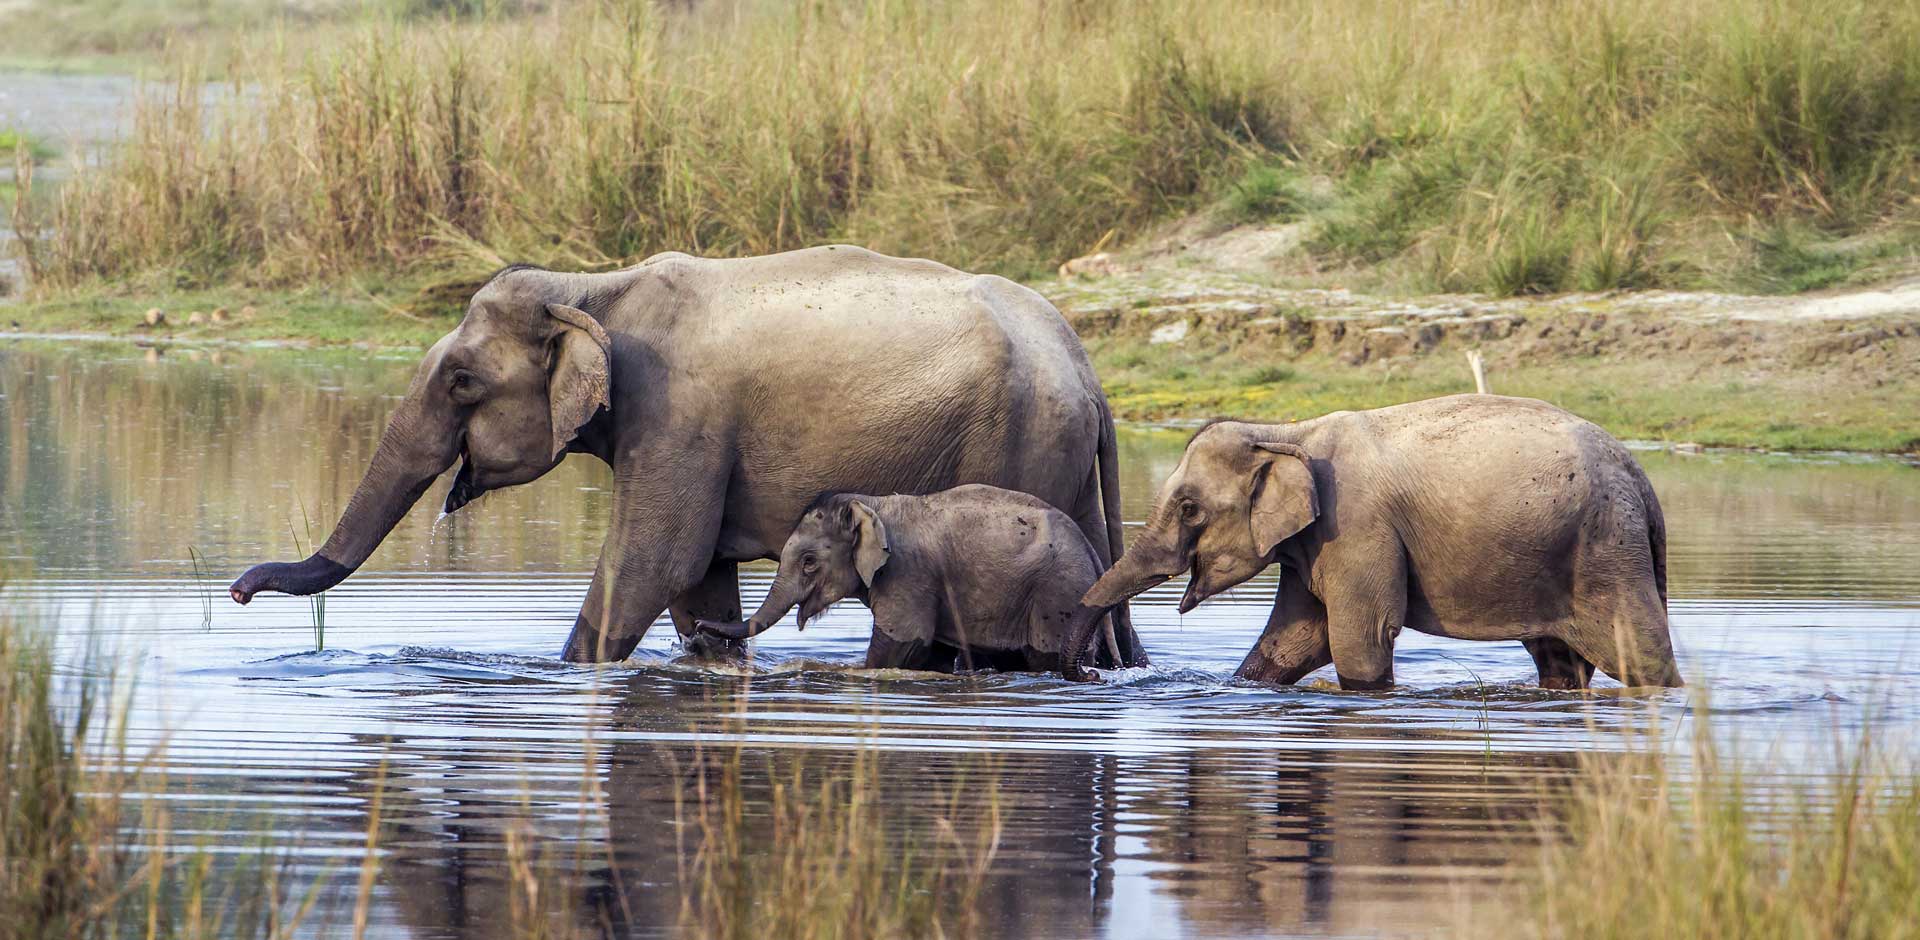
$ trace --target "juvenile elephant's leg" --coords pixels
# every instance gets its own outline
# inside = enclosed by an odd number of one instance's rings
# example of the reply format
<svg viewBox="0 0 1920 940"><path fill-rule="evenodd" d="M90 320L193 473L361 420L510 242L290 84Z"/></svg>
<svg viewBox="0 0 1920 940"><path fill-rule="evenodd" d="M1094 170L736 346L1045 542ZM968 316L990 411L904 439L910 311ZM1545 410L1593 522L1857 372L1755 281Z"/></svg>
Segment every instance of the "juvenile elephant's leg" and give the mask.
<svg viewBox="0 0 1920 940"><path fill-rule="evenodd" d="M1290 567L1282 572L1273 608L1265 629L1236 671L1236 676L1254 681L1278 684L1292 684L1332 661L1326 610Z"/></svg>
<svg viewBox="0 0 1920 940"><path fill-rule="evenodd" d="M736 562L719 559L714 559L697 585L673 600L668 609L682 645L688 653L703 658L739 658L744 656L747 644L696 630L695 620L704 620L717 623L734 623L742 619Z"/></svg>
<svg viewBox="0 0 1920 940"><path fill-rule="evenodd" d="M699 468L720 481L718 487L685 483L677 475L653 470L677 465L674 460L639 457L623 461L626 466L648 468L648 474L620 474L616 480L614 516L593 578L562 657L570 662L605 662L626 659L669 603L699 585L711 565L720 525L725 478L719 467ZM691 461L678 460L683 475Z"/></svg>
<svg viewBox="0 0 1920 940"><path fill-rule="evenodd" d="M1405 622L1406 598L1404 559L1396 545L1391 554L1377 552L1368 557L1333 565L1327 576L1333 583L1326 588L1323 599L1327 607L1331 653L1342 689L1358 691L1389 690L1393 684L1393 647L1398 634ZM1323 551L1320 562L1330 560Z"/></svg>
<svg viewBox="0 0 1920 940"><path fill-rule="evenodd" d="M921 669L927 668L932 656L932 646L923 639L899 640L876 628L872 632L864 666L870 669L888 668Z"/></svg>
<svg viewBox="0 0 1920 940"><path fill-rule="evenodd" d="M897 593L886 593L873 599L872 608L875 620L866 657L866 668L927 669L932 664L937 612L936 603L930 594L903 586Z"/></svg>
<svg viewBox="0 0 1920 940"><path fill-rule="evenodd" d="M1521 641L1537 666L1539 686L1544 689L1559 690L1580 690L1588 687L1594 668L1592 663L1573 650L1565 641L1550 636Z"/></svg>

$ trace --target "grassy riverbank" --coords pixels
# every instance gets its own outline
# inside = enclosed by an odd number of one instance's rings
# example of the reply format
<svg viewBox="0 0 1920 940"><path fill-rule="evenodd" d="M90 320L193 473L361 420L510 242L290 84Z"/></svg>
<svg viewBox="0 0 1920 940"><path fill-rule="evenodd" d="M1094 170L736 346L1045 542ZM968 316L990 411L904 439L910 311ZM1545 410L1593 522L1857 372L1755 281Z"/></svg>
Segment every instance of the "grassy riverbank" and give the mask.
<svg viewBox="0 0 1920 940"><path fill-rule="evenodd" d="M1449 4L1138 0L1096 5L973 0L947 5L597 2L316 4L292 19L255 0L224 0L115 18L31 3L10 13L14 39L51 52L139 56L155 81L138 102L127 142L14 212L30 299L0 310L0 324L35 332L423 347L447 329L476 279L509 259L603 270L666 248L729 256L842 240L1018 277L1054 297L1086 339L1119 413L1136 420L1301 417L1463 390L1465 348L1486 353L1500 391L1544 397L1592 417L1622 437L1786 449L1916 450L1913 313L1751 328L1725 310L1661 309L1622 295L1572 306L1544 301L1512 335L1392 343L1427 326L1371 319L1343 337L1261 335L1261 321L1326 319L1310 302L1258 297L1237 324L1196 313L1193 338L1165 342L1116 312L1169 309L1168 289L1123 272L1106 298L1050 276L1061 261L1101 249L1136 259L1196 240L1177 265L1232 268L1263 289L1354 288L1382 298L1363 317L1401 302L1430 306L1577 290L1692 289L1759 297L1894 282L1920 269L1920 7L1862 2L1713 0L1681 9L1641 0L1581 0L1550 15L1497 0ZM1599 311L1612 332L1575 344L1545 334ZM1221 230L1274 234L1251 262ZM166 312L166 328L140 325L150 307ZM1152 324L1184 332L1175 310ZM218 308L224 324L187 322Z"/></svg>

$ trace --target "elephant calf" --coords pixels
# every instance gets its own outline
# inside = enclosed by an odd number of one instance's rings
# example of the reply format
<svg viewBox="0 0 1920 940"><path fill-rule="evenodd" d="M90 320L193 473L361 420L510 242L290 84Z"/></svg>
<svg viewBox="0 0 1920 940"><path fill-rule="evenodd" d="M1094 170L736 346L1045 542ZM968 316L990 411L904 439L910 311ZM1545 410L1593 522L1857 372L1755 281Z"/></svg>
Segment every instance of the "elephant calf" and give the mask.
<svg viewBox="0 0 1920 940"><path fill-rule="evenodd" d="M798 604L800 626L843 598L856 597L872 610L875 624L866 658L866 666L952 671L953 667L1056 672L1086 653L1067 649L1080 598L1103 570L1098 555L1070 517L1036 497L985 485L964 485L926 496L822 495L805 511L780 553L778 574L761 608L745 623L699 622L700 630L738 641L762 633ZM1101 617L1107 653L1120 662L1111 618Z"/></svg>
<svg viewBox="0 0 1920 940"><path fill-rule="evenodd" d="M1279 593L1264 633L1237 673L1244 678L1288 684L1331 662L1346 689L1376 689L1392 685L1392 647L1401 628L1463 639L1523 641L1546 688L1584 688L1596 666L1628 685L1681 685L1670 642L1666 602L1666 532L1659 501L1633 456L1601 428L1541 401L1488 395L1459 395L1281 425L1220 422L1198 431L1160 493L1146 529L1086 597L1086 618L1183 573L1190 572L1181 612L1279 563ZM1075 631L1085 637L1095 626L1088 618Z"/></svg>

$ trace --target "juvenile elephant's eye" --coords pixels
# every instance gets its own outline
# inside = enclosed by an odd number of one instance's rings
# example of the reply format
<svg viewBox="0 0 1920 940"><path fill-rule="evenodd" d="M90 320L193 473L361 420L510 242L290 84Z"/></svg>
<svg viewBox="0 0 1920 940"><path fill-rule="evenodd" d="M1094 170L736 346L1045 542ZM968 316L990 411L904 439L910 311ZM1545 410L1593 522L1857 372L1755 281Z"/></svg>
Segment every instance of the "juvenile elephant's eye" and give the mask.
<svg viewBox="0 0 1920 940"><path fill-rule="evenodd" d="M816 556L812 552L802 556L801 564L802 570L807 572L811 572L817 569L818 563Z"/></svg>

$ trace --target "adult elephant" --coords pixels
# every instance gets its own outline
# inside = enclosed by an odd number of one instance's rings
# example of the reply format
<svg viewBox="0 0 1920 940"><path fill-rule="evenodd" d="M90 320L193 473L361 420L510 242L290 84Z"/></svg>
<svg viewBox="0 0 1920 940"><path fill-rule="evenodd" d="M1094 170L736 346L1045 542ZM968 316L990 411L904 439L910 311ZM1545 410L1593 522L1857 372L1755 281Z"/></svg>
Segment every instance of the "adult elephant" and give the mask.
<svg viewBox="0 0 1920 940"><path fill-rule="evenodd" d="M1376 689L1391 686L1393 642L1403 626L1434 635L1483 640L1522 640L1534 657L1543 687L1584 688L1596 666L1628 685L1681 685L1670 642L1666 603L1666 532L1659 501L1633 456L1601 428L1542 401L1487 395L1459 395L1281 425L1220 422L1199 430L1163 486L1146 529L1088 593L1069 650L1083 650L1099 611L1190 570L1182 612L1276 564L1282 565L1276 602L1263 634L1239 668L1239 676L1287 685L1332 662L1345 689Z"/></svg>
<svg viewBox="0 0 1920 940"><path fill-rule="evenodd" d="M570 661L623 660L665 609L683 637L693 637L696 620L739 620L737 563L776 556L805 507L823 491L927 493L966 483L986 483L1031 494L1067 511L1107 563L1120 552L1119 501L1113 426L1101 387L1075 334L1045 298L1003 278L967 274L931 261L890 258L852 246L830 246L728 261L668 253L614 273L575 275L516 265L497 274L475 294L461 323L428 351L342 516L324 546L302 562L255 565L232 584L229 594L242 605L260 590L306 595L331 588L358 568L441 472L462 461L444 503L449 513L489 490L533 481L571 453L592 454L614 470L613 516L596 571L563 654ZM1123 618L1115 625L1124 659L1139 660L1139 644Z"/></svg>

